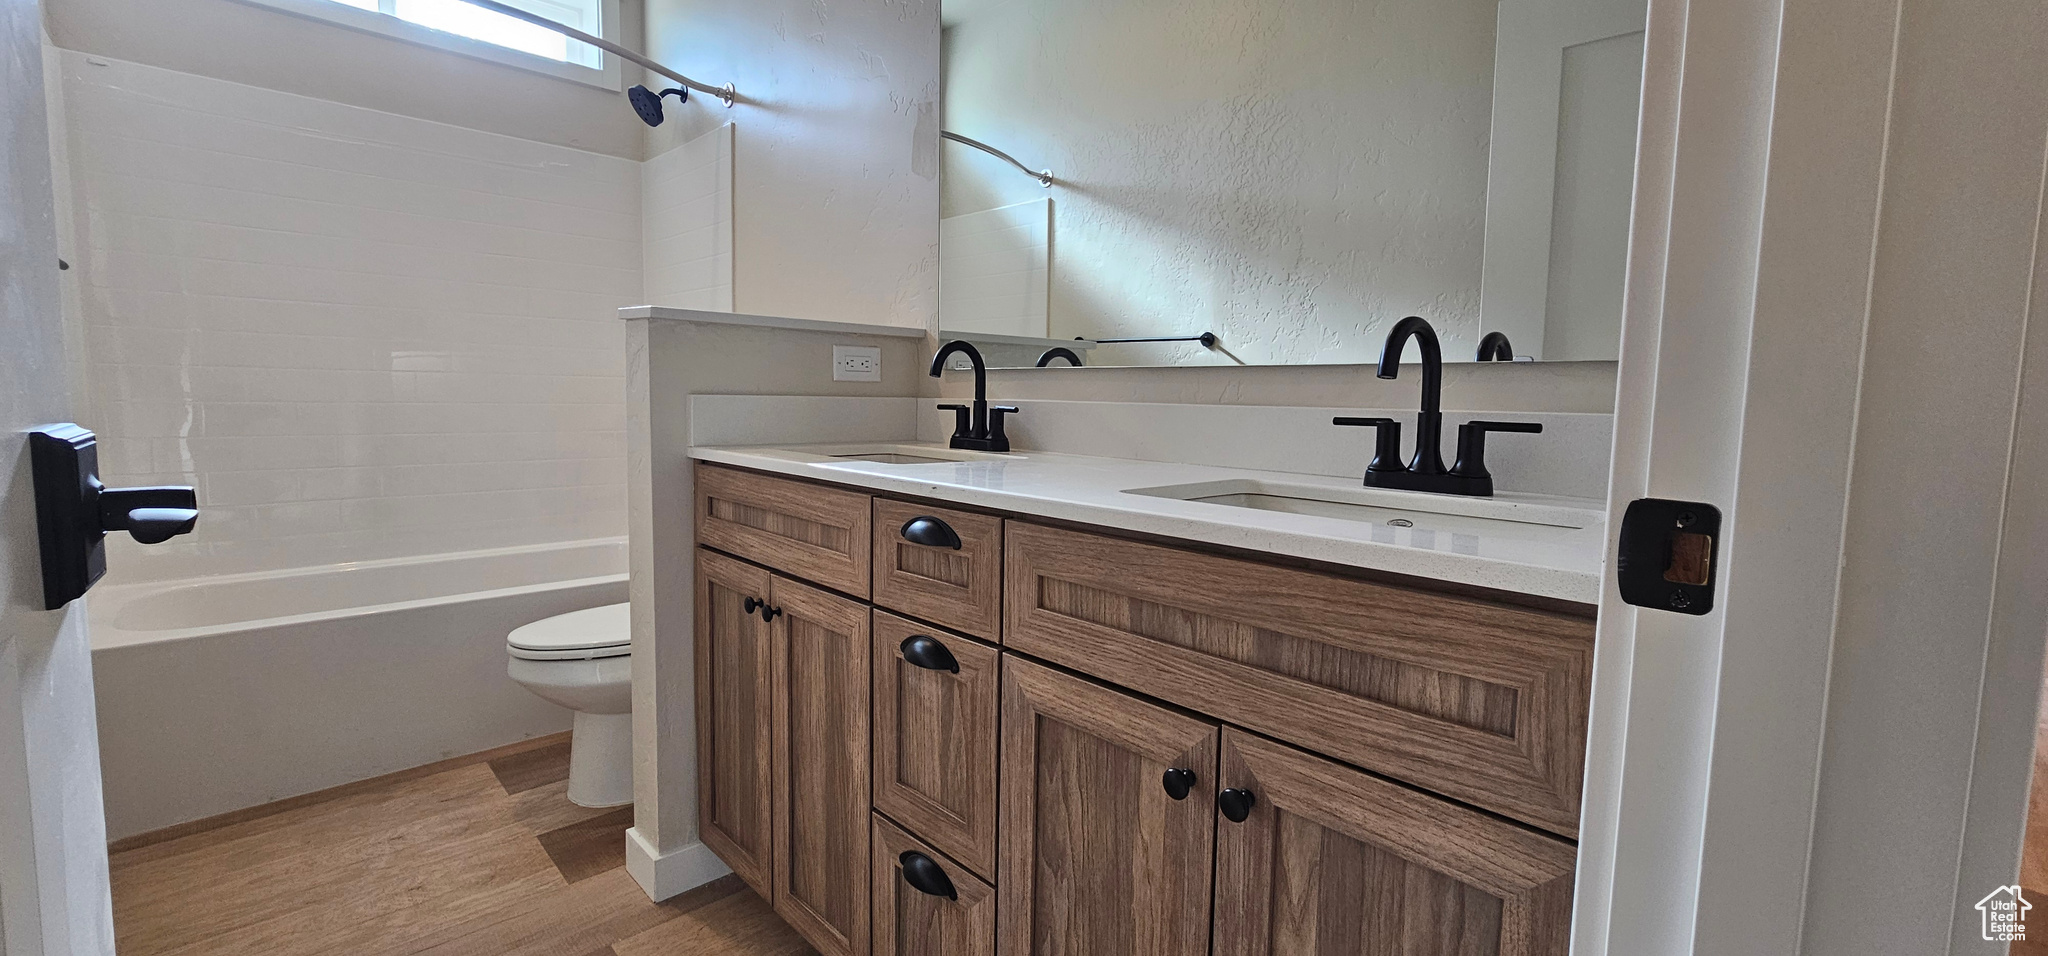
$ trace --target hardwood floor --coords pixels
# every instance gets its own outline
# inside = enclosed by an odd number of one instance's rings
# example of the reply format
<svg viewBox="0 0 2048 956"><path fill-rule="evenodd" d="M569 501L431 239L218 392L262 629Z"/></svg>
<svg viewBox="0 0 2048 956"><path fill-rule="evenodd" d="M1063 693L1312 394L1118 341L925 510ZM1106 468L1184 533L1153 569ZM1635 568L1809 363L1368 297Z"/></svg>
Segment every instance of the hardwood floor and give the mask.
<svg viewBox="0 0 2048 956"><path fill-rule="evenodd" d="M566 800L567 740L552 740L533 747L457 760L198 825L123 842L111 858L117 943L122 956L316 956L654 956L809 956L813 951L755 894L731 875L662 904L651 903L625 871L623 843L631 809L589 810Z"/></svg>

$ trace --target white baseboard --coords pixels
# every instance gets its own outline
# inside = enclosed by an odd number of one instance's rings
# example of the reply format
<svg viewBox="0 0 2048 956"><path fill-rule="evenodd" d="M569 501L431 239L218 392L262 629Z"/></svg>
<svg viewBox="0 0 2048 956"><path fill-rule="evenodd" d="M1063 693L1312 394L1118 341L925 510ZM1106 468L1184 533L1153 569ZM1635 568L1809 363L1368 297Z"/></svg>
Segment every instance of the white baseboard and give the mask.
<svg viewBox="0 0 2048 956"><path fill-rule="evenodd" d="M660 902L717 879L731 872L730 867L701 842L694 842L662 854L649 844L635 827L626 830L626 855L628 872L653 901Z"/></svg>

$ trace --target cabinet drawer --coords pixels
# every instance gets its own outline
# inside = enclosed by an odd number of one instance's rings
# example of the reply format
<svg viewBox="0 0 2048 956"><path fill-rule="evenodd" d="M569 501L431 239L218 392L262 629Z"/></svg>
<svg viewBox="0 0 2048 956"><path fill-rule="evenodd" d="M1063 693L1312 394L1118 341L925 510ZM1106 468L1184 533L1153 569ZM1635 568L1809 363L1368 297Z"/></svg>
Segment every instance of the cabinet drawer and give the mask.
<svg viewBox="0 0 2048 956"><path fill-rule="evenodd" d="M873 756L874 806L981 876L995 873L999 652L996 648L877 610L873 617Z"/></svg>
<svg viewBox="0 0 2048 956"><path fill-rule="evenodd" d="M1007 527L1005 645L1565 835L1576 835L1593 642L1592 620L1081 533L1012 522Z"/></svg>
<svg viewBox="0 0 2048 956"><path fill-rule="evenodd" d="M995 940L995 892L988 884L877 814L873 818L871 895L874 956L993 956Z"/></svg>
<svg viewBox="0 0 2048 956"><path fill-rule="evenodd" d="M1388 948L1408 956L1459 956L1482 952L1504 956L1565 956L1569 935L1576 850L1571 844L1297 750L1226 727L1223 734L1219 786L1251 793L1250 809L1239 821L1218 813L1213 948L1214 956L1283 956L1324 949L1304 942L1400 940Z"/></svg>
<svg viewBox="0 0 2048 956"><path fill-rule="evenodd" d="M995 641L1001 619L1003 519L876 497L874 501L874 526L878 532L873 536L874 600L877 604L975 636Z"/></svg>
<svg viewBox="0 0 2048 956"><path fill-rule="evenodd" d="M869 496L855 492L702 464L695 469L698 542L861 598L869 595L869 577L871 513Z"/></svg>

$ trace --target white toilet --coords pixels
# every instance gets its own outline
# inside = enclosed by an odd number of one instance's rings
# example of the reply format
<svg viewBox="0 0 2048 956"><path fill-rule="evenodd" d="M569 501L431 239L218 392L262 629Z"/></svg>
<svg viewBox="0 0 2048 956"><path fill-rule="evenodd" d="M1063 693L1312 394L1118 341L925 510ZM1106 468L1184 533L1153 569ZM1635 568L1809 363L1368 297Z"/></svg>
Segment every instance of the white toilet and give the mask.
<svg viewBox="0 0 2048 956"><path fill-rule="evenodd" d="M584 807L610 807L633 802L631 706L630 604L621 603L554 616L516 628L508 634L509 676L539 697L574 711L568 800Z"/></svg>

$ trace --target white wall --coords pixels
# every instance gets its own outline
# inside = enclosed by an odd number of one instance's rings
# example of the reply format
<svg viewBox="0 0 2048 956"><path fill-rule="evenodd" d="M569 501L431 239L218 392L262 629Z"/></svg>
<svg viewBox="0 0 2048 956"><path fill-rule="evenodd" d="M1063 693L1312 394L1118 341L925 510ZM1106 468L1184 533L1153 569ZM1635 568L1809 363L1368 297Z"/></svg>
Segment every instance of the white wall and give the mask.
<svg viewBox="0 0 2048 956"><path fill-rule="evenodd" d="M1449 354L1470 357L1477 344L1497 0L1272 0L1251 4L1225 0L1036 0L948 6L944 128L993 144L1058 177L1051 306L1053 337L1217 333L1231 354L1253 364L1356 362L1376 359L1387 328L1402 316L1420 313L1437 327ZM945 216L1043 197L1037 181L978 151L950 142L943 147ZM1229 362L1197 346L1106 347L1090 361Z"/></svg>
<svg viewBox="0 0 2048 956"><path fill-rule="evenodd" d="M641 170L643 302L716 311L733 311L733 125L725 124L645 161Z"/></svg>
<svg viewBox="0 0 2048 956"><path fill-rule="evenodd" d="M51 37L58 47L378 110L635 159L644 155L641 126L619 93L502 64L487 62L232 0L49 0L45 16ZM640 41L640 0L621 0L621 43L637 49Z"/></svg>
<svg viewBox="0 0 2048 956"><path fill-rule="evenodd" d="M650 156L726 121L735 123L734 309L744 313L931 328L936 310L938 192L937 188L938 0L649 0L646 11L649 56L711 83L735 82L741 97L735 109L683 112L650 136Z"/></svg>
<svg viewBox="0 0 2048 956"><path fill-rule="evenodd" d="M942 333L969 332L1048 338L1048 279L1052 201L1046 198L946 217L941 220L940 309Z"/></svg>
<svg viewBox="0 0 2048 956"><path fill-rule="evenodd" d="M102 468L111 482L197 484L204 513L198 533L150 548L121 547L111 561L120 575L175 576L614 535L624 528L624 334L612 311L641 297L640 169L633 161L68 51L62 56L75 210L68 246L84 320L91 406L84 416L102 434Z"/></svg>

